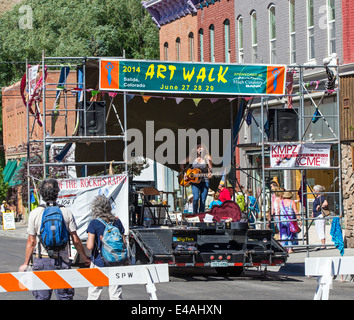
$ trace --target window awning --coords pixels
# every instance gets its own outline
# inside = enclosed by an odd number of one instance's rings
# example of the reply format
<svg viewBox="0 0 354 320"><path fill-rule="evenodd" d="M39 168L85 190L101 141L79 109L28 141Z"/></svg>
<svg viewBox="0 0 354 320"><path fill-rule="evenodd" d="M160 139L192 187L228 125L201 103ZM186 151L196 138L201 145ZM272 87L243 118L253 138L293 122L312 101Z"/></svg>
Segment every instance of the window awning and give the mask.
<svg viewBox="0 0 354 320"><path fill-rule="evenodd" d="M19 171L23 166L26 161L26 158L21 158L21 159L15 170L10 179L8 182L9 185L11 186L15 186L20 184L20 181L17 180L17 175Z"/></svg>
<svg viewBox="0 0 354 320"><path fill-rule="evenodd" d="M17 160L9 160L6 165L3 172L4 181L6 184L6 182L8 183L13 175L16 169L17 165Z"/></svg>

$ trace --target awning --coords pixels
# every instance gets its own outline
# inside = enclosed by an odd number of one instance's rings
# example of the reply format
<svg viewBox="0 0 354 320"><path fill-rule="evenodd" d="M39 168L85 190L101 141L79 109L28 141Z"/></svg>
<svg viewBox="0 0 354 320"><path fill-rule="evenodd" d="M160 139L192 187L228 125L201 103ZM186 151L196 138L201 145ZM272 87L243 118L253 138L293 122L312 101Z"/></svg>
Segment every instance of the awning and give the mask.
<svg viewBox="0 0 354 320"><path fill-rule="evenodd" d="M4 182L4 183L9 182L15 171L17 166L17 160L9 160L6 165L3 172Z"/></svg>
<svg viewBox="0 0 354 320"><path fill-rule="evenodd" d="M26 158L21 158L21 159L15 170L10 179L8 182L9 186L13 186L12 187L20 184L20 181L17 180L17 175L19 171L20 170L21 170L23 166L26 161ZM16 163L17 165L17 160Z"/></svg>

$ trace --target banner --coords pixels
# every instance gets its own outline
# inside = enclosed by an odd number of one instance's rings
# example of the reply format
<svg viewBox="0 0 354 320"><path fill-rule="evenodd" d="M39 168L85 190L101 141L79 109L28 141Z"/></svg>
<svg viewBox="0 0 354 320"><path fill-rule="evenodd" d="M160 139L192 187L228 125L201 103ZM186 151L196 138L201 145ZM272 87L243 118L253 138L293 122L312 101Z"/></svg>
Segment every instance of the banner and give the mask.
<svg viewBox="0 0 354 320"><path fill-rule="evenodd" d="M129 221L128 210L129 206L128 201L128 181L127 174L119 174L121 175L116 175L92 177L87 177L72 179L66 179L58 180L60 189L60 191L57 202L71 210L74 216L78 228L77 233L81 240L87 240L87 227L92 218L91 211L91 203L95 196L103 194L104 195L111 200L112 213L121 220L127 234L129 230Z"/></svg>
<svg viewBox="0 0 354 320"><path fill-rule="evenodd" d="M35 65L37 66L30 67L28 70L28 100L29 102L32 98L33 94L34 94L37 81L37 77L39 68L39 65Z"/></svg>
<svg viewBox="0 0 354 320"><path fill-rule="evenodd" d="M282 65L250 65L205 63L177 62L134 60L105 59L101 58L99 67L100 71L100 90L117 91L155 92L164 93L182 93L245 95L285 95L286 66Z"/></svg>
<svg viewBox="0 0 354 320"><path fill-rule="evenodd" d="M330 167L330 154L331 144L284 144L282 145L271 145L270 164L272 168L279 168L300 167L305 168L312 167L324 167L322 168Z"/></svg>

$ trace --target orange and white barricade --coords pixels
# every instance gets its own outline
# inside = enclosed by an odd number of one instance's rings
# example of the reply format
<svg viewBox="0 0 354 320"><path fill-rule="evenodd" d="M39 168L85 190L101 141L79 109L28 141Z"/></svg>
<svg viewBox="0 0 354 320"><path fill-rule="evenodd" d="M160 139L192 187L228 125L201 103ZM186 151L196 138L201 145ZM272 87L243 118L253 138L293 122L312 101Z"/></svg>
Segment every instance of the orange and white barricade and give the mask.
<svg viewBox="0 0 354 320"><path fill-rule="evenodd" d="M5 292L11 292L54 289L75 288L106 286L113 285L122 285L145 284L151 300L157 300L155 283L169 282L169 273L168 264L152 264L150 265L138 265L114 267L96 268L91 268L43 271L32 271L8 273L0 273L0 293Z"/></svg>

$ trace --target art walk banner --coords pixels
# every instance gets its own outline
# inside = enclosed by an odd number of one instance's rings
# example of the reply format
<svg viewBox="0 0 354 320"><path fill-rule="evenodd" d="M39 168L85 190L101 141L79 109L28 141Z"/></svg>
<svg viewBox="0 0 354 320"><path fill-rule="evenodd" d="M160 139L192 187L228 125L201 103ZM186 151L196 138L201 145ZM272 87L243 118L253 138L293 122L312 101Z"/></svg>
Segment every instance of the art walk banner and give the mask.
<svg viewBox="0 0 354 320"><path fill-rule="evenodd" d="M306 168L321 167L323 168L330 167L330 154L331 144L280 144L278 145L272 145L270 149L270 164L272 168L284 168L295 167Z"/></svg>
<svg viewBox="0 0 354 320"><path fill-rule="evenodd" d="M102 58L100 61L100 85L99 89L105 91L126 91L169 93L180 93L244 95L285 95L286 69L286 65L254 65L203 63L135 60L106 59Z"/></svg>
<svg viewBox="0 0 354 320"><path fill-rule="evenodd" d="M119 175L115 175L92 177L87 177L72 179L64 179L58 180L60 189L60 192L58 198L58 203L70 209L74 216L78 228L77 232L80 239L85 240L87 239L87 227L92 218L91 211L91 204L95 196L103 194L104 195L111 200L112 213L121 220L127 233L129 229L129 223L128 210L129 206L128 201L128 181L127 174L121 174Z"/></svg>

